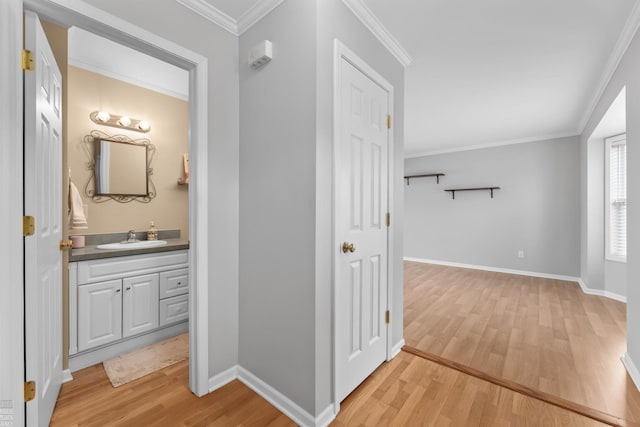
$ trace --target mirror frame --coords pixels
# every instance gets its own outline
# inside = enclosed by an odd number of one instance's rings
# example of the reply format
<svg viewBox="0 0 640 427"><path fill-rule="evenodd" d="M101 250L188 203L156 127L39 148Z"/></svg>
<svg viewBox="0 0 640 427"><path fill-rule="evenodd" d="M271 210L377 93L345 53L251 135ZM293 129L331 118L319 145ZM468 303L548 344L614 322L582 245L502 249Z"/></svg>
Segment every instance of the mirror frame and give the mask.
<svg viewBox="0 0 640 427"><path fill-rule="evenodd" d="M84 190L85 194L95 202L99 203L114 200L120 203L127 203L135 200L144 203L149 203L152 199L156 197L156 189L151 178L153 171L151 164L153 158L155 154L156 148L147 138L132 139L125 135L110 135L97 130L92 130L89 135L84 136L84 144L85 151L90 159L87 165L87 169L91 171L90 177L85 185ZM97 193L96 187L98 180L96 176L95 145L101 141L108 141L125 144L146 147L147 192L147 194L107 194Z"/></svg>

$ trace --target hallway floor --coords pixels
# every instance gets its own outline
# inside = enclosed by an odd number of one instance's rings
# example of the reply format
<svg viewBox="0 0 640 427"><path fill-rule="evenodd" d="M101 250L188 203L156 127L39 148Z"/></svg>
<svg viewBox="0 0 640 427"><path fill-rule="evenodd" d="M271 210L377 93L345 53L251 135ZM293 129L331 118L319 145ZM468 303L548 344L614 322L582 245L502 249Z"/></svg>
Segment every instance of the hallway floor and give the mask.
<svg viewBox="0 0 640 427"><path fill-rule="evenodd" d="M405 267L405 337L408 344L499 376L506 376L590 405L605 412L631 420L637 419L640 397L618 358L624 351L625 305L603 298L586 296L572 283L406 262ZM342 403L340 412L332 425L337 427L386 425L505 426L598 426L603 424L402 351L395 359L382 365ZM112 388L100 364L74 373L74 381L63 385L51 426L290 426L296 424L238 380L202 398L195 397L188 389L188 362L184 361L120 387Z"/></svg>

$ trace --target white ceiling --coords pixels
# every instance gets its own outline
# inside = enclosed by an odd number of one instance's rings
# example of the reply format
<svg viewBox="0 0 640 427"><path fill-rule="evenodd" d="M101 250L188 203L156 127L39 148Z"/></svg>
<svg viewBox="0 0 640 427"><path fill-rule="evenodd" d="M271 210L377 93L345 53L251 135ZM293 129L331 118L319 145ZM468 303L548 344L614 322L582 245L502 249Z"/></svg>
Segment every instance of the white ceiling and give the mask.
<svg viewBox="0 0 640 427"><path fill-rule="evenodd" d="M526 1L500 0L344 0L361 8L369 9L413 60L406 69L405 92L405 152L407 156L535 140L580 134L603 87L614 69L625 45L617 40L629 42L637 23L636 0L544 0ZM237 21L253 7L270 0L197 0L221 11Z"/></svg>

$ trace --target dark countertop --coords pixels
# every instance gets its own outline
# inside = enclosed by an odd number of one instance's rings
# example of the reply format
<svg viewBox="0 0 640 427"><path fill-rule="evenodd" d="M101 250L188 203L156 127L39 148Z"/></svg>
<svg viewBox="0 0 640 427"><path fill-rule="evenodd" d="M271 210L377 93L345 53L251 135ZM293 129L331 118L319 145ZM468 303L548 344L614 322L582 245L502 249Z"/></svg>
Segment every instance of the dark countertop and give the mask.
<svg viewBox="0 0 640 427"><path fill-rule="evenodd" d="M166 245L147 248L127 249L121 249L109 250L97 249L95 245L87 246L83 248L71 250L69 256L69 262L109 258L154 253L188 249L189 247L189 241L181 239L160 239L168 241Z"/></svg>

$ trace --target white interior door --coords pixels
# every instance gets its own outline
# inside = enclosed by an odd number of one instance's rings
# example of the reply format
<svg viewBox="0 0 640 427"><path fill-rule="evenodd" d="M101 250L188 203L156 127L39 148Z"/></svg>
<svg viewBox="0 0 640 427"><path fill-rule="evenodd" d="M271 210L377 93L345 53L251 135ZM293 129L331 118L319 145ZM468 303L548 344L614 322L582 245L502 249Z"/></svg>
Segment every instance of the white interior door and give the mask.
<svg viewBox="0 0 640 427"><path fill-rule="evenodd" d="M339 247L336 265L336 359L337 397L340 402L367 377L386 359L387 337L388 332L385 317L387 306L387 280L388 230L386 224L386 215L388 211L388 134L387 119L389 108L389 93L355 67L344 58L340 58L338 90L339 102L336 149L336 236Z"/></svg>
<svg viewBox="0 0 640 427"><path fill-rule="evenodd" d="M35 70L24 72L24 119L25 131L24 135L25 215L35 216L35 234L25 238L25 358L26 380L36 381L36 398L27 404L27 426L48 426L56 401L62 380L62 258L59 246L62 235L62 176L61 172L62 136L62 82L61 75L37 15L25 12L25 48L33 53Z"/></svg>

